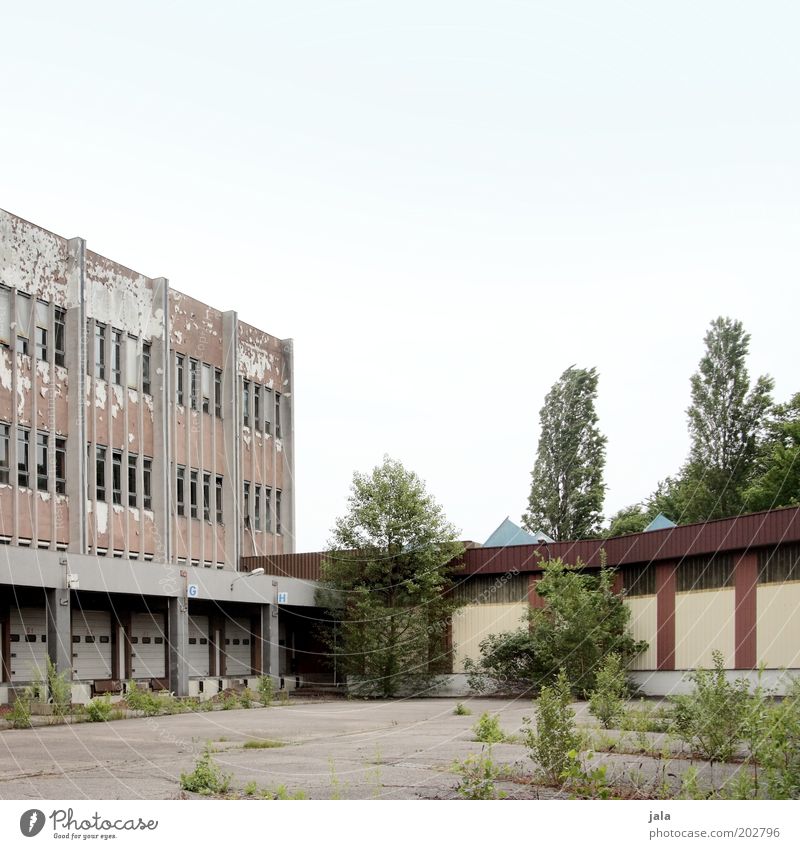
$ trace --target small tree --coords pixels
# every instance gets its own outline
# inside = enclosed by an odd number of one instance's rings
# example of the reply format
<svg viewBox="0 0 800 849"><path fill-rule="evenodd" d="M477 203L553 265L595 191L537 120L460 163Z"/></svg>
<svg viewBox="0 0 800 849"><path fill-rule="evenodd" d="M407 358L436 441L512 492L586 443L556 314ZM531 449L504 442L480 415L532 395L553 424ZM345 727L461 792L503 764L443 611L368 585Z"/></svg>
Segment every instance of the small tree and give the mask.
<svg viewBox="0 0 800 849"><path fill-rule="evenodd" d="M558 782L570 765L570 753L579 750L581 741L574 719L575 715L570 706L570 686L566 675L562 669L552 685L542 687L536 706L536 722L535 729L527 729L525 735L525 744L530 750L530 756L536 762L543 777L553 782Z"/></svg>
<svg viewBox="0 0 800 849"><path fill-rule="evenodd" d="M745 493L746 509L756 511L800 504L800 393L796 393L788 403L775 406L766 427L766 435L759 447L754 478Z"/></svg>
<svg viewBox="0 0 800 849"><path fill-rule="evenodd" d="M340 667L350 678L350 687L363 694L391 697L410 688L427 688L433 684L444 654L444 638L450 618L457 605L448 595L451 563L464 549L457 540L455 528L446 520L442 509L427 492L421 479L387 456L369 475L355 473L346 515L336 521L328 553L322 564L323 589L319 599L337 621L336 638L328 641Z"/></svg>
<svg viewBox="0 0 800 849"><path fill-rule="evenodd" d="M625 713L624 698L628 690L626 674L619 657L616 653L611 653L604 660L596 675L595 687L590 694L590 711L598 719L605 728L611 727Z"/></svg>

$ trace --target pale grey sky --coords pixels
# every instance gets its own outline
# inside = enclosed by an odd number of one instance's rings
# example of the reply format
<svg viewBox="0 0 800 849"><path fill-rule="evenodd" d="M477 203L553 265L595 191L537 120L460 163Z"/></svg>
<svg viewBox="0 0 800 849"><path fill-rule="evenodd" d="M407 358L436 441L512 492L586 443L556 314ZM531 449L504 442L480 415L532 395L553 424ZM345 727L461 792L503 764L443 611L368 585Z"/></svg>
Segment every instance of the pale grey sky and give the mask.
<svg viewBox="0 0 800 849"><path fill-rule="evenodd" d="M800 390L797 324L800 220L799 7L791 2L443 2L351 2L294 0L290 3L140 3L124 8L101 2L1 4L0 206L63 235L87 237L89 247L150 276L167 275L172 285L279 336L295 338L298 549L318 549L345 503L353 470L368 470L388 452L421 475L465 537L482 541L508 513L517 522L525 506L538 435L538 411L551 384L569 364L598 367L600 427L608 437L606 514L645 496L681 464L688 448L685 412L706 326L719 313L740 318L752 335L750 371L774 375L778 399Z"/></svg>

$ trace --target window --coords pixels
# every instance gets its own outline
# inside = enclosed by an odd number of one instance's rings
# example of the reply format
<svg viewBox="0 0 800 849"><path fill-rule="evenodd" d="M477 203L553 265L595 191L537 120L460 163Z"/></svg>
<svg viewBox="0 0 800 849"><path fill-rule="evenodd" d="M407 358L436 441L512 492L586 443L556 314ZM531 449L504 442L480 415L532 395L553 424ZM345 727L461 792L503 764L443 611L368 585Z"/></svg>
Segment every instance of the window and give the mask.
<svg viewBox="0 0 800 849"><path fill-rule="evenodd" d="M11 290L4 285L0 285L0 342L6 347L10 345L11 335Z"/></svg>
<svg viewBox="0 0 800 849"><path fill-rule="evenodd" d="M261 491L262 487L260 485L256 485L254 495L254 526L255 530L260 531L261 529Z"/></svg>
<svg viewBox="0 0 800 849"><path fill-rule="evenodd" d="M251 483L245 480L244 485L243 513L244 527L250 527L250 491Z"/></svg>
<svg viewBox="0 0 800 849"><path fill-rule="evenodd" d="M622 574L624 591L627 597L636 597L656 594L656 573L654 565L638 566L625 567L621 570Z"/></svg>
<svg viewBox="0 0 800 849"><path fill-rule="evenodd" d="M10 426L5 423L0 423L0 483L8 484L10 471L9 464L9 434Z"/></svg>
<svg viewBox="0 0 800 849"><path fill-rule="evenodd" d="M733 586L733 559L730 555L722 554L710 556L686 557L678 566L676 574L676 592L697 591Z"/></svg>
<svg viewBox="0 0 800 849"><path fill-rule="evenodd" d="M192 410L198 410L198 361L194 359L190 359L189 363L190 367L190 404Z"/></svg>
<svg viewBox="0 0 800 849"><path fill-rule="evenodd" d="M800 546L796 544L781 544L772 549L766 549L759 551L758 557L759 561L759 568L757 580L759 584L770 583L780 583L800 580Z"/></svg>
<svg viewBox="0 0 800 849"><path fill-rule="evenodd" d="M211 499L211 477L210 473L203 472L203 519L210 522L211 508L210 497Z"/></svg>
<svg viewBox="0 0 800 849"><path fill-rule="evenodd" d="M36 356L38 361L48 362L48 335L49 313L49 307L48 303L37 300L35 309L36 317L35 339L36 351Z"/></svg>
<svg viewBox="0 0 800 849"><path fill-rule="evenodd" d="M264 424L263 422L264 432L268 434L272 432L271 423L271 416L273 407L272 390L268 387L264 387L264 402L263 406L264 414Z"/></svg>
<svg viewBox="0 0 800 849"><path fill-rule="evenodd" d="M282 533L281 506L281 491L276 489L275 498L275 531L278 535Z"/></svg>
<svg viewBox="0 0 800 849"><path fill-rule="evenodd" d="M98 446L96 448L96 500L106 502L105 472L106 464L106 448Z"/></svg>
<svg viewBox="0 0 800 849"><path fill-rule="evenodd" d="M152 510L152 492L151 488L152 468L152 459L144 457L143 460L143 508L146 510Z"/></svg>
<svg viewBox="0 0 800 849"><path fill-rule="evenodd" d="M215 489L216 522L219 524L223 524L223 476L216 476Z"/></svg>
<svg viewBox="0 0 800 849"><path fill-rule="evenodd" d="M266 525L265 529L268 533L272 533L272 491L268 486L265 490Z"/></svg>
<svg viewBox="0 0 800 849"><path fill-rule="evenodd" d="M242 396L243 416L243 425L248 428L250 424L250 381L243 381L243 392Z"/></svg>
<svg viewBox="0 0 800 849"><path fill-rule="evenodd" d="M63 308L55 307L54 331L55 335L54 343L55 355L54 357L56 365L65 366L65 350L66 352L65 337L66 311Z"/></svg>
<svg viewBox="0 0 800 849"><path fill-rule="evenodd" d="M67 442L66 438L60 437L55 437L55 489L57 494L66 494L66 464Z"/></svg>
<svg viewBox="0 0 800 849"><path fill-rule="evenodd" d="M31 299L29 295L17 291L16 296L16 313L17 353L28 355L29 351L28 346L28 341L30 329L31 311Z"/></svg>
<svg viewBox="0 0 800 849"><path fill-rule="evenodd" d="M212 388L211 382L212 370L210 365L204 363L202 366L202 380L201 384L202 396L202 411L205 413L210 413L211 396Z"/></svg>
<svg viewBox="0 0 800 849"><path fill-rule="evenodd" d="M253 384L253 411L254 429L260 432L261 428L261 386Z"/></svg>
<svg viewBox="0 0 800 849"><path fill-rule="evenodd" d="M146 394L151 394L151 343L147 342L143 342L142 349L142 391Z"/></svg>
<svg viewBox="0 0 800 849"><path fill-rule="evenodd" d="M138 455L129 453L128 458L128 505L131 507L136 507L138 503L137 491L138 489L138 477L137 473L138 461Z"/></svg>
<svg viewBox="0 0 800 849"><path fill-rule="evenodd" d="M29 449L30 435L28 429L18 428L17 438L18 464L18 486L23 487L29 487Z"/></svg>
<svg viewBox="0 0 800 849"><path fill-rule="evenodd" d="M126 348L126 381L128 389L138 390L139 385L138 380L138 337L128 334Z"/></svg>
<svg viewBox="0 0 800 849"><path fill-rule="evenodd" d="M122 499L121 479L122 477L122 452L117 450L112 450L112 500L113 504L122 504Z"/></svg>
<svg viewBox="0 0 800 849"><path fill-rule="evenodd" d="M37 433L36 438L37 487L40 491L48 491L48 450L49 436L45 433Z"/></svg>
<svg viewBox="0 0 800 849"><path fill-rule="evenodd" d="M281 394L275 391L274 396L275 405L274 408L274 433L276 438L281 438Z"/></svg>
<svg viewBox="0 0 800 849"><path fill-rule="evenodd" d="M186 470L184 466L177 466L176 489L176 507L178 516L185 516L185 478Z"/></svg>
<svg viewBox="0 0 800 849"><path fill-rule="evenodd" d="M214 387L215 409L215 415L220 418L222 417L222 373L220 369L215 369L214 374Z"/></svg>
<svg viewBox="0 0 800 849"><path fill-rule="evenodd" d="M106 351L106 325L99 323L95 323L95 377L99 379L105 379Z"/></svg>
<svg viewBox="0 0 800 849"><path fill-rule="evenodd" d="M112 345L111 364L112 378L112 382L117 385L121 385L121 375L122 367L121 363L122 357L122 331L116 329L112 329L111 341Z"/></svg>
<svg viewBox="0 0 800 849"><path fill-rule="evenodd" d="M185 402L184 395L184 383L185 361L185 355L177 353L175 358L176 360L176 404L183 406Z"/></svg>
<svg viewBox="0 0 800 849"><path fill-rule="evenodd" d="M193 469L190 473L190 512L191 518L196 519L198 516L198 472Z"/></svg>

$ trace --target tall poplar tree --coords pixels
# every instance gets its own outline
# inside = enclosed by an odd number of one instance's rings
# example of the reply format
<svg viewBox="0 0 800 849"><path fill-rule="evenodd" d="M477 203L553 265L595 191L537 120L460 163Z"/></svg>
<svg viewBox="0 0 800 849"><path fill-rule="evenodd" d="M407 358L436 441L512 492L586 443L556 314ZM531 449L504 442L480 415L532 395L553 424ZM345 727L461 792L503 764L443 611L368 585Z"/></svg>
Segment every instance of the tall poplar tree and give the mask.
<svg viewBox="0 0 800 849"><path fill-rule="evenodd" d="M606 438L599 430L595 404L597 393L598 375L595 368L583 369L570 366L548 392L540 412L541 429L527 509L521 520L530 532L543 531L557 540L575 539L597 535L600 529L605 488L603 480Z"/></svg>

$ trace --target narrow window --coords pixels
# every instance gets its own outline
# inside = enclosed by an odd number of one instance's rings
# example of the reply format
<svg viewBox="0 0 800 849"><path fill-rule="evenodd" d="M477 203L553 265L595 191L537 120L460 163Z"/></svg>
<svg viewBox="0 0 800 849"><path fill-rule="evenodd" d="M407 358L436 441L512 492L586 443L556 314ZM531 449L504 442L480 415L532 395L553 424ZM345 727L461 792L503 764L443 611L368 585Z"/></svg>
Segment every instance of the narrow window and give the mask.
<svg viewBox="0 0 800 849"><path fill-rule="evenodd" d="M272 432L272 426L271 419L273 408L272 390L268 387L264 387L264 432L268 434Z"/></svg>
<svg viewBox="0 0 800 849"><path fill-rule="evenodd" d="M138 476L137 472L138 462L138 455L129 453L128 458L128 505L131 507L137 507L138 503Z"/></svg>
<svg viewBox="0 0 800 849"><path fill-rule="evenodd" d="M260 531L261 529L261 485L255 485L254 498L254 526L255 530Z"/></svg>
<svg viewBox="0 0 800 849"><path fill-rule="evenodd" d="M176 507L178 516L185 516L185 476L186 470L184 466L177 466L176 489Z"/></svg>
<svg viewBox="0 0 800 849"><path fill-rule="evenodd" d="M17 291L16 296L16 322L17 344L16 348L17 352L26 355L29 353L28 342L30 330L31 312L31 300L30 296Z"/></svg>
<svg viewBox="0 0 800 849"><path fill-rule="evenodd" d="M65 335L66 313L64 309L57 307L55 309L54 331L55 335L54 344L55 354L54 359L56 365L65 366L65 354L66 350L65 339Z"/></svg>
<svg viewBox="0 0 800 849"><path fill-rule="evenodd" d="M95 377L104 380L106 375L105 373L106 355L106 325L99 323L95 323Z"/></svg>
<svg viewBox="0 0 800 849"><path fill-rule="evenodd" d="M142 391L146 394L151 394L151 343L147 342L144 342L142 348Z"/></svg>
<svg viewBox="0 0 800 849"><path fill-rule="evenodd" d="M261 432L261 387L255 383L253 386L253 411L254 429Z"/></svg>
<svg viewBox="0 0 800 849"><path fill-rule="evenodd" d="M211 505L210 501L211 497L211 477L210 473L203 472L203 519L210 522L211 509Z"/></svg>
<svg viewBox="0 0 800 849"><path fill-rule="evenodd" d="M18 428L17 446L18 454L18 487L29 487L29 451L30 435L28 430L22 428Z"/></svg>
<svg viewBox="0 0 800 849"><path fill-rule="evenodd" d="M129 389L138 390L139 386L138 380L139 376L138 361L138 337L129 334L127 338L126 351L126 382Z"/></svg>
<svg viewBox="0 0 800 849"><path fill-rule="evenodd" d="M215 409L215 415L220 418L222 417L222 371L219 369L215 369L214 376L214 387Z"/></svg>
<svg viewBox="0 0 800 849"><path fill-rule="evenodd" d="M191 518L196 519L198 516L198 472L194 470L191 470L190 475L190 512Z"/></svg>
<svg viewBox="0 0 800 849"><path fill-rule="evenodd" d="M275 531L278 535L282 533L281 506L281 491L276 489L275 496Z"/></svg>
<svg viewBox="0 0 800 849"><path fill-rule="evenodd" d="M111 360L112 382L117 385L121 385L122 359L122 331L116 329L112 329L111 338L112 349L111 354Z"/></svg>
<svg viewBox="0 0 800 849"><path fill-rule="evenodd" d="M215 489L216 522L219 524L223 524L223 476L216 476Z"/></svg>
<svg viewBox="0 0 800 849"><path fill-rule="evenodd" d="M37 433L36 438L37 485L37 488L41 491L48 491L48 452L49 436L45 433Z"/></svg>
<svg viewBox="0 0 800 849"><path fill-rule="evenodd" d="M98 446L96 448L96 497L97 501L106 502L105 472L106 462L106 448Z"/></svg>
<svg viewBox="0 0 800 849"><path fill-rule="evenodd" d="M274 422L274 433L276 438L281 438L281 397L280 393L276 392L274 394L275 405Z"/></svg>
<svg viewBox="0 0 800 849"><path fill-rule="evenodd" d="M265 491L266 531L270 533L272 532L272 493L271 488L267 487Z"/></svg>
<svg viewBox="0 0 800 849"><path fill-rule="evenodd" d="M10 426L5 423L0 423L0 483L8 484L10 471L9 464L9 436Z"/></svg>
<svg viewBox="0 0 800 849"><path fill-rule="evenodd" d="M112 500L113 504L122 504L122 452L117 450L112 450Z"/></svg>
<svg viewBox="0 0 800 849"><path fill-rule="evenodd" d="M61 494L66 494L66 463L67 443L66 438L60 437L55 437L55 485L56 493Z"/></svg>
<svg viewBox="0 0 800 849"><path fill-rule="evenodd" d="M201 387L202 391L202 411L205 413L210 413L211 397L212 386L211 383L212 370L210 365L203 363L202 366L202 383Z"/></svg>
<svg viewBox="0 0 800 849"><path fill-rule="evenodd" d="M250 491L251 483L245 480L244 485L243 515L244 527L250 527Z"/></svg>
<svg viewBox="0 0 800 849"><path fill-rule="evenodd" d="M42 301L37 301L35 310L36 314L35 342L36 348L36 356L38 361L48 362L48 335L49 313L49 304Z"/></svg>
<svg viewBox="0 0 800 849"><path fill-rule="evenodd" d="M152 492L151 488L152 468L152 459L144 457L143 460L143 508L146 510L152 510Z"/></svg>
<svg viewBox="0 0 800 849"><path fill-rule="evenodd" d="M198 410L198 361L194 359L190 359L189 363L190 367L190 373L189 377L190 381L190 404L192 410Z"/></svg>
<svg viewBox="0 0 800 849"><path fill-rule="evenodd" d="M250 381L243 381L243 392L242 396L243 416L243 425L248 428L250 424Z"/></svg>
<svg viewBox="0 0 800 849"><path fill-rule="evenodd" d="M6 347L10 346L11 336L11 290L4 285L0 285L0 344Z"/></svg>
<svg viewBox="0 0 800 849"><path fill-rule="evenodd" d="M176 353L176 404L183 406L184 404L184 382L185 360L184 354Z"/></svg>

